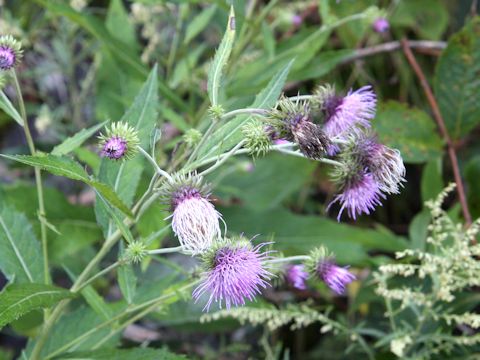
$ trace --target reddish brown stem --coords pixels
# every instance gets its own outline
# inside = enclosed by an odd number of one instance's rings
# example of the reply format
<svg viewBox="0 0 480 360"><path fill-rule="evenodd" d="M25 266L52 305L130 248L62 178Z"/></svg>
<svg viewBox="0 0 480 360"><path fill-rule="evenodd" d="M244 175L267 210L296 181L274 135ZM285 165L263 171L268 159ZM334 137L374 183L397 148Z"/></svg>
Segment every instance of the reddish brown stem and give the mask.
<svg viewBox="0 0 480 360"><path fill-rule="evenodd" d="M445 123L438 106L437 102L424 74L410 48L406 39L402 39L401 41L404 54L418 78L424 91L432 111L435 120L439 128L441 134L447 145L448 153L453 169L454 177L459 198L465 220L467 226L471 226L472 220L471 215L469 211L464 188L460 173L457 157L453 143L446 128Z"/></svg>

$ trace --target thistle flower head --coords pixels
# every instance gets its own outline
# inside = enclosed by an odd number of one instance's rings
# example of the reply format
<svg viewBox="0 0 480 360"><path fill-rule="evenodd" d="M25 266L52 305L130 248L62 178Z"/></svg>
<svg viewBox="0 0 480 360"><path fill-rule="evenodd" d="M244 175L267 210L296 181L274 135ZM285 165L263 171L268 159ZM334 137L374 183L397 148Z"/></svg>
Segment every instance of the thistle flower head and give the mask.
<svg viewBox="0 0 480 360"><path fill-rule="evenodd" d="M319 125L312 122L310 105L306 102L294 101L284 97L279 101L278 108L271 113L271 118L280 122L280 132L279 137L297 143L301 152L307 157L313 159L321 159L325 153L327 148L330 144L329 138L325 134Z"/></svg>
<svg viewBox="0 0 480 360"><path fill-rule="evenodd" d="M148 252L144 243L140 241L135 241L131 243L130 243L126 250L124 255L125 259L128 263L133 263L135 264L140 262L147 256Z"/></svg>
<svg viewBox="0 0 480 360"><path fill-rule="evenodd" d="M123 122L115 122L106 127L105 134L99 135L101 149L100 154L103 157L107 157L113 160L128 160L135 156L137 152L137 147L140 142L138 137L138 133L134 128Z"/></svg>
<svg viewBox="0 0 480 360"><path fill-rule="evenodd" d="M246 239L241 238L239 239L228 239L220 240L215 243L209 251L203 255L203 262L205 269L202 282L193 292L192 295L196 303L203 294L207 293L209 297L203 311L209 311L212 302L217 302L221 309L223 302L228 310L233 306L238 306L245 305L246 299L252 301L256 295L260 293L262 288L269 286L268 282L273 275L265 269L265 262L268 258L268 252L262 252L261 249L265 244L254 246Z"/></svg>
<svg viewBox="0 0 480 360"><path fill-rule="evenodd" d="M301 264L297 264L295 265L288 265L285 271L285 277L288 283L293 287L300 290L306 290L306 281L309 275L309 273L305 270L305 266Z"/></svg>
<svg viewBox="0 0 480 360"><path fill-rule="evenodd" d="M19 42L10 35L4 35L0 37L0 70L6 71L11 69L18 65L22 56L22 51L20 42Z"/></svg>
<svg viewBox="0 0 480 360"><path fill-rule="evenodd" d="M354 153L361 159L359 160L372 174L374 179L378 184L381 191L388 193L399 193L399 187L406 181L404 177L406 170L399 150L390 148L378 142L376 136L371 133L367 132L366 133L356 134L350 137L349 142L349 151Z"/></svg>
<svg viewBox="0 0 480 360"><path fill-rule="evenodd" d="M323 129L327 136L331 138L343 135L349 130L356 126L361 126L366 128L370 127L370 120L374 117L376 109L376 96L369 85L352 92L351 89L346 96L340 97L335 94L325 97L322 108L325 118Z"/></svg>
<svg viewBox="0 0 480 360"><path fill-rule="evenodd" d="M170 203L172 214L172 228L175 234L178 238L184 251L189 252L193 255L199 254L210 248L214 240L221 237L221 232L219 222L222 219L220 214L209 200L209 195L208 187L202 184L202 178L193 174L191 175L175 175L172 183L168 184L163 190L163 197Z"/></svg>
<svg viewBox="0 0 480 360"><path fill-rule="evenodd" d="M383 33L387 31L390 27L390 25L387 19L383 17L379 17L373 22L372 26L374 31L378 33Z"/></svg>
<svg viewBox="0 0 480 360"><path fill-rule="evenodd" d="M348 271L348 267L340 267L336 264L334 256L323 246L313 250L310 255L311 260L307 264L308 269L317 276L334 292L339 295L343 294L347 285L357 278L354 275Z"/></svg>
<svg viewBox="0 0 480 360"><path fill-rule="evenodd" d="M261 123L257 121L250 121L242 127L242 132L244 137L245 143L245 148L249 150L250 155L259 157L257 156L265 155L268 151L270 147L272 142L271 137L268 131L265 126Z"/></svg>
<svg viewBox="0 0 480 360"><path fill-rule="evenodd" d="M357 216L363 213L368 214L374 210L376 206L381 205L381 199L385 197L380 188L378 183L374 179L373 175L365 170L360 170L356 164L350 170L347 162L345 166L341 166L336 170L337 174L333 176L340 182L340 187L341 193L336 196L327 208L327 212L333 204L339 202L341 206L337 219L339 221L345 208L349 217L355 220Z"/></svg>

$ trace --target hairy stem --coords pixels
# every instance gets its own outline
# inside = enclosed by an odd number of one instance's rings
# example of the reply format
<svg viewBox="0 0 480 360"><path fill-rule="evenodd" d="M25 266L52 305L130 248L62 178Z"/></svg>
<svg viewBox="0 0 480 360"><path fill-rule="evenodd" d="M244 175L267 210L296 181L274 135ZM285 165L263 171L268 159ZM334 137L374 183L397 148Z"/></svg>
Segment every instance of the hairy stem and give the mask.
<svg viewBox="0 0 480 360"><path fill-rule="evenodd" d="M44 280L45 284L50 284L51 280L49 270L48 248L47 237L46 214L44 202L44 198L42 181L41 172L39 167L34 167L35 178L38 201L38 214L40 222L41 239L44 268ZM27 119L26 111L22 93L18 79L15 71L13 68L11 72L21 114L24 124L23 128L31 155L36 155L36 150Z"/></svg>
<svg viewBox="0 0 480 360"><path fill-rule="evenodd" d="M302 261L309 260L310 258L310 256L306 255L300 255L296 256L286 257L281 258L277 258L265 261L268 263L274 264L275 263L286 263L296 261Z"/></svg>
<svg viewBox="0 0 480 360"><path fill-rule="evenodd" d="M145 151L141 146L137 146L138 149L142 154L152 165L155 169L158 174L165 177L171 182L173 182L173 180L171 176L165 171L160 168L156 162L147 151Z"/></svg>

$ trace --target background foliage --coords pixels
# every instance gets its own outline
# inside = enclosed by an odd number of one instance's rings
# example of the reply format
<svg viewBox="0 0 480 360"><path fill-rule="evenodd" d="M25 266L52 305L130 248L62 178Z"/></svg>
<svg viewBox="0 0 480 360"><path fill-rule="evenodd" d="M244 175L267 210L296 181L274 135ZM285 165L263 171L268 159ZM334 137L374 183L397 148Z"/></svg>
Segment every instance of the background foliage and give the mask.
<svg viewBox="0 0 480 360"><path fill-rule="evenodd" d="M390 342L398 333L381 340L388 328L383 299L376 293L372 274L381 265L395 263L394 252L409 249L427 250L428 225L432 217L423 202L436 197L453 176L443 140L421 88L400 47L378 51L380 45L402 39L435 41L436 47L413 50L432 87L458 157L472 217L480 217L479 187L480 161L478 137L480 118L480 23L476 1L419 0L232 1L236 17L236 31L224 37L230 4L225 1L123 1L119 0L25 1L4 0L0 2L0 33L11 33L24 43L25 55L19 74L36 143L41 151L53 153L40 159L12 154L28 153L27 146L6 101L1 100L0 167L0 265L3 285L14 281L0 295L0 326L7 325L0 334L0 358L9 359L29 350L43 318L40 310L73 295L66 290L117 225L111 219L129 214L134 201L147 187L152 171L140 157L124 165L98 159L94 136L107 119L122 119L139 130L144 148L155 146L158 160L164 169L174 165L184 134L190 129L207 130L210 100L228 111L242 107L268 108L274 105L282 91L289 95L310 93L316 85L329 82L345 92L371 83L379 98L379 110L373 125L383 143L400 150L407 165L407 181L400 195L391 197L371 216L340 223L324 209L335 193L327 181L327 166L297 158L272 153L262 158L237 157L207 177L214 184L217 203L231 231L274 241L277 249L288 255L304 254L323 243L336 253L339 263L352 265L360 280L350 287L347 297L333 298L322 285L311 283L308 291L294 291L281 283L251 307L273 311L290 306L291 316L277 326L256 325L226 317L200 324L201 306L191 303L188 293L177 291L194 265L190 257L154 259L137 267L124 267L86 287L73 301L72 310L57 323L42 352L48 355L94 328L68 358L89 357L97 359L180 358L182 353L194 358L326 358L330 359L395 358ZM52 174L45 176L46 211L50 225L49 250L55 286L26 286L43 280L38 216L32 167L35 163ZM167 208L159 203L147 210L130 236L149 240L152 248L176 245L176 238L164 231ZM163 293L174 295L146 318L119 331L117 322L95 329L127 308L156 298ZM241 138L241 126L248 117L242 115L225 124L199 151L213 156L234 146ZM369 22L342 20L366 12L372 4L384 9L391 26L387 33L374 33ZM291 320L297 318L307 297L309 311L314 311L319 320L305 328L290 330ZM217 58L230 55L218 89L209 80ZM451 305L474 312L479 294L470 290ZM454 222L462 222L461 210L453 194L445 203ZM107 267L123 249L112 248L103 263ZM476 351L470 348L451 355L462 359ZM328 317L339 321L330 325L322 316L328 307ZM476 331L458 326L453 331L472 334ZM365 344L350 346L360 333ZM159 129L161 139L152 142L153 129ZM17 299L29 296L31 300L19 306ZM14 98L13 88L5 88L6 96ZM411 322L409 313L397 321ZM145 341L151 348L134 348ZM337 334L325 332L339 325Z"/></svg>

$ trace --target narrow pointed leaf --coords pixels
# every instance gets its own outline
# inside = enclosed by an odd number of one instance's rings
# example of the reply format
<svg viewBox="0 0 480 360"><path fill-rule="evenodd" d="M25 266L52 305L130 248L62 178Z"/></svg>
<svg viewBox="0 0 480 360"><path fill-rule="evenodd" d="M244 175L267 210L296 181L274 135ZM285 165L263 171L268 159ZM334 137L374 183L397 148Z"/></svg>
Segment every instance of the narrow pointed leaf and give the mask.
<svg viewBox="0 0 480 360"><path fill-rule="evenodd" d="M90 129L83 129L77 133L73 136L66 139L60 144L54 147L51 153L53 155L59 156L68 154L76 149L103 127L107 122L103 122L99 124L89 128Z"/></svg>
<svg viewBox="0 0 480 360"><path fill-rule="evenodd" d="M235 15L232 5L230 12L225 33L220 45L211 64L208 76L208 92L210 99L212 105L219 105L219 90L221 83L223 73L223 69L226 65L233 47L233 44L235 36Z"/></svg>
<svg viewBox="0 0 480 360"><path fill-rule="evenodd" d="M22 118L10 101L7 96L2 92L4 91L0 91L0 109L1 109L8 115L16 121L19 125L23 127L24 126L24 122Z"/></svg>

